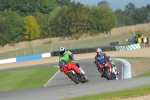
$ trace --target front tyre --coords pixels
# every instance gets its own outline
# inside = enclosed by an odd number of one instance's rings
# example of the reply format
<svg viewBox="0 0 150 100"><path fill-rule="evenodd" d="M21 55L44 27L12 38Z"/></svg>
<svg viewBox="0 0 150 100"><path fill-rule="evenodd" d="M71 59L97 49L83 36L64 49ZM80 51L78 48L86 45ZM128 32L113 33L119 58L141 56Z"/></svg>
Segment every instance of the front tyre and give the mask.
<svg viewBox="0 0 150 100"><path fill-rule="evenodd" d="M108 69L104 69L104 73L106 76L107 80L111 80L111 75L110 77L109 70Z"/></svg>
<svg viewBox="0 0 150 100"><path fill-rule="evenodd" d="M74 81L75 84L79 84L79 82L78 77L76 73L74 75L71 70L69 73L69 75L72 81Z"/></svg>

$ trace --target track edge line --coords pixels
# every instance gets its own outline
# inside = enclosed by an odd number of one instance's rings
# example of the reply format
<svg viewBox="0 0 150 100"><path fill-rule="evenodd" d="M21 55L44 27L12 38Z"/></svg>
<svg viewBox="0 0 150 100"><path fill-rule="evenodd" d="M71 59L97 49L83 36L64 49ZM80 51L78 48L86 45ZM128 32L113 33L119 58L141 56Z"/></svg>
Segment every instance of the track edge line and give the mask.
<svg viewBox="0 0 150 100"><path fill-rule="evenodd" d="M49 82L60 72L60 70L58 71L54 74L52 78L50 78L48 82L43 86L46 87Z"/></svg>

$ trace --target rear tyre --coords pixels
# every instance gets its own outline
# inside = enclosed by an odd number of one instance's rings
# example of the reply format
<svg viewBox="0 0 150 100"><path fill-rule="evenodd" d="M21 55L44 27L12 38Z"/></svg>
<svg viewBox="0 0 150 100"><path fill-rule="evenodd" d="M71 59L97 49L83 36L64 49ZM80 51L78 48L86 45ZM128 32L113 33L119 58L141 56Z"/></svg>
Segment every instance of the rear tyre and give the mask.
<svg viewBox="0 0 150 100"><path fill-rule="evenodd" d="M107 80L111 80L111 77L109 73L108 69L104 69L104 73L106 76Z"/></svg>
<svg viewBox="0 0 150 100"><path fill-rule="evenodd" d="M111 77L113 81L114 80L116 79L116 76L113 72L111 76L113 77Z"/></svg>
<svg viewBox="0 0 150 100"><path fill-rule="evenodd" d="M69 75L72 80L72 82L73 80L75 84L79 84L78 76L77 75L72 73L73 72L69 72Z"/></svg>

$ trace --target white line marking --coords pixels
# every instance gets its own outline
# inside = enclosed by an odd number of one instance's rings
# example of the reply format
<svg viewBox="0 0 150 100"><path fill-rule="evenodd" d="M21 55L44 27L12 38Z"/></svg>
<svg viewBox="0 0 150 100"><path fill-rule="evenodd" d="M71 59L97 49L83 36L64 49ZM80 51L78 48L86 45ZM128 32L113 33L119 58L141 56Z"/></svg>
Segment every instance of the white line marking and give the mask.
<svg viewBox="0 0 150 100"><path fill-rule="evenodd" d="M46 86L57 74L61 71L57 71L54 75L44 86L45 88Z"/></svg>

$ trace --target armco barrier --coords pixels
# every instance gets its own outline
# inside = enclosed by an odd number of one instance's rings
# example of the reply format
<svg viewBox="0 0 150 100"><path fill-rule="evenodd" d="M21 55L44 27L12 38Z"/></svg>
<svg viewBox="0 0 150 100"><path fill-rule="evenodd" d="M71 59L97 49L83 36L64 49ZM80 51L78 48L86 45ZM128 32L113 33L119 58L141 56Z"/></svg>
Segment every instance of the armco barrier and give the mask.
<svg viewBox="0 0 150 100"><path fill-rule="evenodd" d="M130 45L126 45L120 46L115 46L116 51L120 51L133 50L140 49L141 48L140 44L134 44Z"/></svg>
<svg viewBox="0 0 150 100"><path fill-rule="evenodd" d="M18 62L29 60L38 59L42 58L42 55L40 54L36 54L38 55L32 55L20 57L17 57L16 60Z"/></svg>
<svg viewBox="0 0 150 100"><path fill-rule="evenodd" d="M55 51L55 52L40 54L34 55L25 56L21 57L13 58L8 59L0 60L0 64L4 64L8 63L19 62L29 60L38 59L48 57L55 56L59 56L59 51ZM95 52L98 47L93 47L95 48L87 48L79 49L69 50L74 54L88 53ZM105 47L107 46L103 47L99 47L104 51L115 51L115 49L116 51L115 46L111 46Z"/></svg>
<svg viewBox="0 0 150 100"><path fill-rule="evenodd" d="M8 63L19 62L29 60L38 59L42 58L51 57L51 53L46 53L42 54L32 55L20 57L7 59L1 60L0 59L0 64L4 64Z"/></svg>
<svg viewBox="0 0 150 100"><path fill-rule="evenodd" d="M88 48L78 49L68 50L70 51L74 54L88 53L96 52L96 49L99 47L97 47L92 48ZM115 46L111 46L105 47L107 46L103 47L100 47L103 51L115 51L115 49L116 51ZM59 51L55 51L50 53L52 54L50 55L55 56L59 56Z"/></svg>
<svg viewBox="0 0 150 100"><path fill-rule="evenodd" d="M16 62L16 58L9 58L11 59L6 59L0 60L0 64L3 64Z"/></svg>
<svg viewBox="0 0 150 100"><path fill-rule="evenodd" d="M0 64L4 64L8 63L19 62L29 60L38 59L48 57L55 56L59 56L59 51L53 51L55 52L41 54L33 55L25 56L21 57L13 58L8 59L0 60ZM132 44L134 45L130 45L116 46L111 46L99 47L104 51L118 51L133 50L142 48L140 46L140 44ZM87 48L79 49L69 50L74 54L88 53L95 52L98 47L93 47L95 48Z"/></svg>

